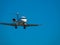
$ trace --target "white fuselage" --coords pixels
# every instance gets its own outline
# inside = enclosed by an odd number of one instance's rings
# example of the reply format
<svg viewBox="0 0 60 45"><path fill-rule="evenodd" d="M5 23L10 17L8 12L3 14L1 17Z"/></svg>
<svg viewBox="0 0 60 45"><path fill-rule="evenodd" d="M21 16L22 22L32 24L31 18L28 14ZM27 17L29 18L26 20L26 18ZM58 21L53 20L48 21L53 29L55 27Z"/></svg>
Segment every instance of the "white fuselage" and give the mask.
<svg viewBox="0 0 60 45"><path fill-rule="evenodd" d="M26 22L27 22L27 20L25 16L22 16L21 19L21 21Z"/></svg>
<svg viewBox="0 0 60 45"><path fill-rule="evenodd" d="M22 20L20 21L27 22L27 19L20 19Z"/></svg>

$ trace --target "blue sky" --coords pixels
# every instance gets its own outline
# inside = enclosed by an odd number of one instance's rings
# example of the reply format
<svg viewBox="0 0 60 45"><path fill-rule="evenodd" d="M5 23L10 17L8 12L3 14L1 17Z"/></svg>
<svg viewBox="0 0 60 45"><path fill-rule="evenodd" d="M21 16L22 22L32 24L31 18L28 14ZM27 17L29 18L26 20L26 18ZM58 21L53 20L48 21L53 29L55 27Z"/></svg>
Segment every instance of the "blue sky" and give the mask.
<svg viewBox="0 0 60 45"><path fill-rule="evenodd" d="M18 10L20 12L20 16L24 16L23 15L27 17L28 21L28 23L32 23L43 24L42 26L34 27L27 27L26 31L22 28L24 27L18 27L18 29L14 29L14 27L10 26L0 25L0 45L60 45L60 0L0 0L0 22L3 22L12 23L12 19L17 17L15 16L17 15L15 15Z"/></svg>

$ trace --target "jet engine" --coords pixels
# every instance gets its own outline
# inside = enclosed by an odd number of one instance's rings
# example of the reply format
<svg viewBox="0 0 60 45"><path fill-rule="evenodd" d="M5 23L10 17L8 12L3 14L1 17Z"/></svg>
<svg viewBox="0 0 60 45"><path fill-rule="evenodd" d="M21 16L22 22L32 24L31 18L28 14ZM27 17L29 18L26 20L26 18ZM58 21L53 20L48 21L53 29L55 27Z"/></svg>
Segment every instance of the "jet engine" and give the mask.
<svg viewBox="0 0 60 45"><path fill-rule="evenodd" d="M12 22L16 22L16 19L15 18L11 19L14 21Z"/></svg>

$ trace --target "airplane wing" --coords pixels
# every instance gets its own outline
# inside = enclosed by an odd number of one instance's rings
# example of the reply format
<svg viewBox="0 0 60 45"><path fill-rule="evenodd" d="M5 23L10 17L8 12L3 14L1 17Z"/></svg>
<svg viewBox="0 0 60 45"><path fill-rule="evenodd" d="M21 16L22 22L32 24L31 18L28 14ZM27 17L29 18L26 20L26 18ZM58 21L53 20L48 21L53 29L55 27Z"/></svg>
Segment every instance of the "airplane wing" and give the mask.
<svg viewBox="0 0 60 45"><path fill-rule="evenodd" d="M40 26L37 24L28 24L25 26Z"/></svg>
<svg viewBox="0 0 60 45"><path fill-rule="evenodd" d="M16 24L12 23L2 23L0 22L1 25L7 25L12 26L16 26Z"/></svg>
<svg viewBox="0 0 60 45"><path fill-rule="evenodd" d="M2 23L0 22L1 25L4 25L15 26L17 25L17 26L23 26L25 25L21 24L18 24L18 25L16 23ZM41 26L41 23L40 25L36 24L26 24L25 26L28 26L28 27L31 26Z"/></svg>

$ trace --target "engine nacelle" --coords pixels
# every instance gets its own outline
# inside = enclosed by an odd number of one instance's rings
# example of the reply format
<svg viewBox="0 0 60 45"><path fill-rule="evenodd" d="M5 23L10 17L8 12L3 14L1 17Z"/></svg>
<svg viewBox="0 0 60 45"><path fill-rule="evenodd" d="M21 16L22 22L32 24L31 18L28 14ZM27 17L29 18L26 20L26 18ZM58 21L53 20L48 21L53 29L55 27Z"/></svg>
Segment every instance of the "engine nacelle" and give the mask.
<svg viewBox="0 0 60 45"><path fill-rule="evenodd" d="M16 19L15 18L11 19L14 21L12 22L16 22Z"/></svg>

